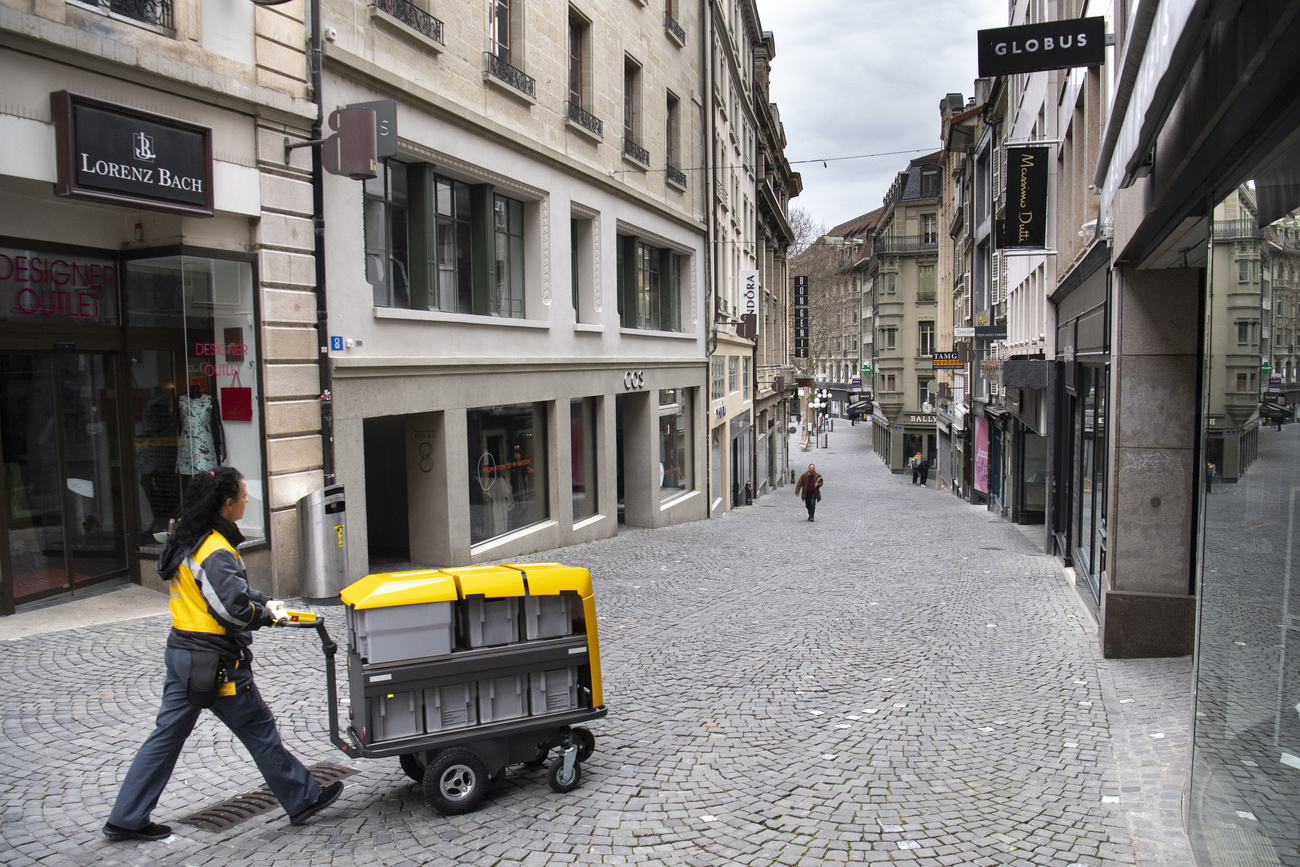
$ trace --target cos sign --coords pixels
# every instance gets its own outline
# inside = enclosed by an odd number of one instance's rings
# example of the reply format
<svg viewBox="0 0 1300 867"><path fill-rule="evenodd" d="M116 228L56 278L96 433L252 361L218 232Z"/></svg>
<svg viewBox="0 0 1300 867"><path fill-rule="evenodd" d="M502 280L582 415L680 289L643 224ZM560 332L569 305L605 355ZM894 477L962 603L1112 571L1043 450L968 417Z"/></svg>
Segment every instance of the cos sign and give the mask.
<svg viewBox="0 0 1300 867"><path fill-rule="evenodd" d="M624 385L626 390L639 390L645 387L643 371L629 371L624 373Z"/></svg>

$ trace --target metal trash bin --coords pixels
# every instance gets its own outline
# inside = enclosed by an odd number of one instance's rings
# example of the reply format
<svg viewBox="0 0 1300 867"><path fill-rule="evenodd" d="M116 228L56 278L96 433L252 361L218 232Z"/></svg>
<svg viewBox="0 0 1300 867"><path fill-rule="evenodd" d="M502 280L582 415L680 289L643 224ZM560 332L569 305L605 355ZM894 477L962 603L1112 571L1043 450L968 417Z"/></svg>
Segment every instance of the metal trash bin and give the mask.
<svg viewBox="0 0 1300 867"><path fill-rule="evenodd" d="M344 485L332 485L314 492L297 501L299 528L299 549L302 580L300 594L306 600L317 603L338 603L341 590L349 584L346 536L346 512Z"/></svg>

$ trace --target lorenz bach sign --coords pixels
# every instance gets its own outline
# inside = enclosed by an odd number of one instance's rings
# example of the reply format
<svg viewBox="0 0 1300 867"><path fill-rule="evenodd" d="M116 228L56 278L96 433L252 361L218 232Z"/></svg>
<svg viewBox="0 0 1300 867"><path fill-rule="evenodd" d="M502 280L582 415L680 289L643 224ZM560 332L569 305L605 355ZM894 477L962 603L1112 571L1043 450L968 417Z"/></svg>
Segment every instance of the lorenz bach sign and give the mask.
<svg viewBox="0 0 1300 867"><path fill-rule="evenodd" d="M193 216L214 215L212 130L204 127L62 91L50 94L56 137L57 165L56 195L134 205Z"/></svg>
<svg viewBox="0 0 1300 867"><path fill-rule="evenodd" d="M1091 17L983 30L977 33L979 77L987 77L1102 64L1105 58L1105 18Z"/></svg>

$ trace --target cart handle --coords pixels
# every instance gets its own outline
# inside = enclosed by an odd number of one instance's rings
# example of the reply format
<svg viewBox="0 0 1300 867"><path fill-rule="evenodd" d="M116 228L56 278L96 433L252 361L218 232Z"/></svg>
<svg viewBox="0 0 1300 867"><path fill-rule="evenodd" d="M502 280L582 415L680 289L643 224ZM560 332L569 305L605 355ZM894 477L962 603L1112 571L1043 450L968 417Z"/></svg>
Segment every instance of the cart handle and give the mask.
<svg viewBox="0 0 1300 867"><path fill-rule="evenodd" d="M314 629L320 638L326 661L326 683L331 742L350 757L355 758L361 753L340 735L335 657L338 649L337 643L330 637L323 618L313 612L295 611L288 611L289 618L276 621L276 626L289 628Z"/></svg>

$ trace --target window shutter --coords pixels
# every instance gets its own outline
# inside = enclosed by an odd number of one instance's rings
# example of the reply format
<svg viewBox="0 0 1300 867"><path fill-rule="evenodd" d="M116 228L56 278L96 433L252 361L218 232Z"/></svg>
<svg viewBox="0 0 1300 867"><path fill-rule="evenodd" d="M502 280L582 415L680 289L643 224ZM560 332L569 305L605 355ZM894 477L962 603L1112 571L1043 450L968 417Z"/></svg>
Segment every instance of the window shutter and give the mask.
<svg viewBox="0 0 1300 867"><path fill-rule="evenodd" d="M993 253L991 257L991 270L992 274L991 285L991 304L998 304L1003 300L1002 285L1003 276L1002 271L1002 256L998 253Z"/></svg>
<svg viewBox="0 0 1300 867"><path fill-rule="evenodd" d="M1002 167L1001 162L1002 148L994 146L991 162L992 172L992 182L991 199L994 204L994 208L996 211L996 205L1001 201L1002 189L1001 179L1002 175Z"/></svg>

